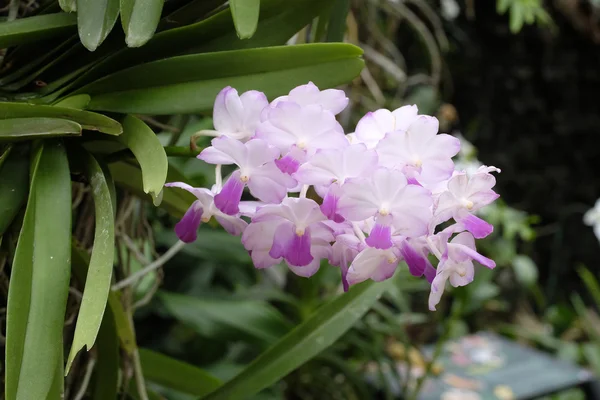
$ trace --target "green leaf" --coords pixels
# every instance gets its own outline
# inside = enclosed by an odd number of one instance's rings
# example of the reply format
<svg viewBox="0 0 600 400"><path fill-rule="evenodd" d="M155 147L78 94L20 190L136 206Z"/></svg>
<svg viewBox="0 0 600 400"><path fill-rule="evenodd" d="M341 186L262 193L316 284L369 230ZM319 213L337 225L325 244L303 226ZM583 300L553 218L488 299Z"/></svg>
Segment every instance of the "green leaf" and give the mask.
<svg viewBox="0 0 600 400"><path fill-rule="evenodd" d="M29 161L26 155L16 149L12 149L10 153L0 168L0 237L4 234L23 205L27 196L29 180Z"/></svg>
<svg viewBox="0 0 600 400"><path fill-rule="evenodd" d="M62 10L68 13L75 12L77 9L76 4L76 0L59 0L59 4Z"/></svg>
<svg viewBox="0 0 600 400"><path fill-rule="evenodd" d="M168 168L168 161L163 147L153 131L144 122L137 118L130 115L128 115L122 120L123 134L117 137L118 141L126 146L132 151L138 162L142 171L142 175L143 189L144 193L151 195L156 205L160 204L159 197L166 181Z"/></svg>
<svg viewBox="0 0 600 400"><path fill-rule="evenodd" d="M76 355L84 346L89 352L96 339L106 306L111 283L115 244L114 227L114 215L110 190L103 171L94 157L79 148L80 161L90 184L93 196L95 208L95 227L94 242L86 282L71 349L67 362L66 371L67 375Z"/></svg>
<svg viewBox="0 0 600 400"><path fill-rule="evenodd" d="M155 32L159 23L163 6L164 0L120 0L121 19L123 28L126 35L126 42L129 47L139 47L143 45L151 39Z"/></svg>
<svg viewBox="0 0 600 400"><path fill-rule="evenodd" d="M46 138L60 136L77 136L81 135L82 127L77 123L67 119L47 118L42 117L40 118L17 118L0 120L0 141L9 141L33 139L40 137Z"/></svg>
<svg viewBox="0 0 600 400"><path fill-rule="evenodd" d="M353 326L369 309L387 289L389 281L377 283L370 281L353 287L350 291L334 299L320 308L307 320L292 331L252 362L245 370L214 392L203 398L209 400L225 399L229 400L246 399L273 384L327 348Z"/></svg>
<svg viewBox="0 0 600 400"><path fill-rule="evenodd" d="M112 29L115 23L119 13L119 0L76 0L77 14L77 20L79 36L82 43L88 50L93 51L104 41Z"/></svg>
<svg viewBox="0 0 600 400"><path fill-rule="evenodd" d="M348 44L309 44L305 45L253 49L182 56L150 63L129 69L100 80L81 90L91 95L90 109L128 113L159 114L193 113L212 109L217 93L228 85L236 88L240 93L251 89L263 91L270 98L285 94L296 86L312 81L322 89L336 86L351 80L359 74L364 64L361 58L361 49Z"/></svg>
<svg viewBox="0 0 600 400"><path fill-rule="evenodd" d="M32 180L28 203L14 259L8 295L6 348L6 400L44 399L52 388L57 368L62 369L63 328L70 276L71 232L71 187L69 167L64 147L60 141L46 141L38 150L34 158Z"/></svg>
<svg viewBox="0 0 600 400"><path fill-rule="evenodd" d="M61 107L82 110L86 108L89 103L91 99L89 95L85 94L76 95L64 98L52 105L57 107Z"/></svg>
<svg viewBox="0 0 600 400"><path fill-rule="evenodd" d="M60 13L34 16L32 17L17 19L13 21L0 23L0 48L5 48L25 43L34 42L43 39L47 39L70 31L77 23L75 15Z"/></svg>
<svg viewBox="0 0 600 400"><path fill-rule="evenodd" d="M0 120L15 118L31 118L40 117L64 119L69 119L79 124L85 129L99 131L111 135L120 135L123 130L120 124L114 120L101 114L69 108L44 105L35 105L22 103L0 102Z"/></svg>
<svg viewBox="0 0 600 400"><path fill-rule="evenodd" d="M327 32L326 41L329 42L343 42L346 29L346 20L350 7L350 0L335 0L330 16Z"/></svg>
<svg viewBox="0 0 600 400"><path fill-rule="evenodd" d="M98 359L95 369L95 374L92 400L116 399L118 391L119 365L119 339L117 334L117 330L112 310L109 306L104 314L98 335L96 347L97 351Z"/></svg>
<svg viewBox="0 0 600 400"><path fill-rule="evenodd" d="M260 11L260 0L230 0L229 2L234 24L239 38L242 39L248 39L252 37L257 28Z"/></svg>
<svg viewBox="0 0 600 400"><path fill-rule="evenodd" d="M108 298L108 305L114 319L117 333L122 347L128 354L132 354L136 347L136 343L135 336L132 329L119 297L119 293L110 291ZM81 282L86 282L90 258L86 251L83 249L73 239L72 252L72 261L73 271L77 278Z"/></svg>
<svg viewBox="0 0 600 400"><path fill-rule="evenodd" d="M166 292L159 292L159 298L170 314L182 322L193 327L200 334L205 337L244 338L250 338L258 340L267 345L275 341L289 331L289 322L274 308L268 302L258 301L250 301L240 302L235 300L212 298L199 298Z"/></svg>
<svg viewBox="0 0 600 400"><path fill-rule="evenodd" d="M147 349L139 348L139 354L143 372L145 378L150 381L165 387L173 389L196 396L202 396L212 391L222 384L220 380L214 377L205 371L194 366Z"/></svg>
<svg viewBox="0 0 600 400"><path fill-rule="evenodd" d="M158 33L142 47L136 48L126 48L103 60L88 71L70 85L69 89L76 88L119 70L132 66L185 53L203 53L211 51L215 52L245 48L252 48L283 45L296 33L306 25L326 7L330 4L332 0L296 0L292 3L288 0L261 0L260 20L257 31L251 39L242 41L238 39L233 24L231 12L227 9L197 23Z"/></svg>

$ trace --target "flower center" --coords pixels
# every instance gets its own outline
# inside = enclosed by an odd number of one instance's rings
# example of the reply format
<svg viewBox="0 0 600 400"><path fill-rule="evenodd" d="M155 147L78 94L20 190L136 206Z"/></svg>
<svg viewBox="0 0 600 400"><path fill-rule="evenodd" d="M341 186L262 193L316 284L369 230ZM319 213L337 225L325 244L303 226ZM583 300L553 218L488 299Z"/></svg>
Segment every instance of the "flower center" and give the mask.
<svg viewBox="0 0 600 400"><path fill-rule="evenodd" d="M241 182L246 183L249 181L249 176L246 174L242 174L240 177Z"/></svg>
<svg viewBox="0 0 600 400"><path fill-rule="evenodd" d="M468 210L472 210L474 206L474 203L472 201L465 199L463 199L462 202L463 206L467 208Z"/></svg>
<svg viewBox="0 0 600 400"><path fill-rule="evenodd" d="M387 261L389 264L393 264L397 263L398 260L399 259L392 254L389 254L387 258Z"/></svg>
<svg viewBox="0 0 600 400"><path fill-rule="evenodd" d="M305 232L305 229L300 227L297 227L295 231L296 235L299 236L303 236Z"/></svg>
<svg viewBox="0 0 600 400"><path fill-rule="evenodd" d="M382 216L388 216L390 213L388 209L386 208L388 207L381 207L379 211L379 214Z"/></svg>
<svg viewBox="0 0 600 400"><path fill-rule="evenodd" d="M422 167L423 163L422 160L418 159L414 162L415 167L419 168Z"/></svg>
<svg viewBox="0 0 600 400"><path fill-rule="evenodd" d="M305 140L302 139L298 141L296 145L299 149L304 150L306 148L306 144Z"/></svg>

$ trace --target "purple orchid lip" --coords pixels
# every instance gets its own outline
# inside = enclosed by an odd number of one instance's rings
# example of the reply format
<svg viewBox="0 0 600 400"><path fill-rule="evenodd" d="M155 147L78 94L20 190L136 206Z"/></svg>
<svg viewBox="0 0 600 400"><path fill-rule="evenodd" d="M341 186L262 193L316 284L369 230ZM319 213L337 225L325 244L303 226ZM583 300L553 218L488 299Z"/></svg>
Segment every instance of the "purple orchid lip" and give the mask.
<svg viewBox="0 0 600 400"><path fill-rule="evenodd" d="M332 195L330 190L324 197L320 208L324 215L335 222L340 223L345 221L344 217L337 213L337 204L339 200L339 197L333 194Z"/></svg>
<svg viewBox="0 0 600 400"><path fill-rule="evenodd" d="M201 220L203 212L203 209L197 205L197 202L194 202L189 208L186 212L181 220L177 223L175 227L175 231L177 235L180 240L186 243L194 242L197 238L197 231L202 221Z"/></svg>
<svg viewBox="0 0 600 400"><path fill-rule="evenodd" d="M309 227L303 230L298 229L290 223L284 223L279 226L275 232L271 249L269 253L271 257L276 259L282 257L292 265L297 266L305 266L311 263L315 259L311 254L311 239Z"/></svg>
<svg viewBox="0 0 600 400"><path fill-rule="evenodd" d="M366 240L367 245L379 249L390 249L393 245L391 238L391 226L387 225L377 224L372 228L370 235Z"/></svg>
<svg viewBox="0 0 600 400"><path fill-rule="evenodd" d="M275 160L275 163L281 172L289 174L292 174L296 172L300 166L300 162L288 154L280 159Z"/></svg>
<svg viewBox="0 0 600 400"><path fill-rule="evenodd" d="M459 222L463 224L466 230L472 233L475 238L478 239L485 238L493 232L493 226L487 222L471 214L467 214L460 217Z"/></svg>
<svg viewBox="0 0 600 400"><path fill-rule="evenodd" d="M404 241L400 247L401 253L405 260L408 266L410 273L414 276L419 277L423 275L427 270L427 262L425 258L419 254L405 241Z"/></svg>
<svg viewBox="0 0 600 400"><path fill-rule="evenodd" d="M245 185L240 178L240 172L236 170L227 181L220 192L214 197L214 201L217 208L224 213L228 215L234 215L239 213L239 205Z"/></svg>

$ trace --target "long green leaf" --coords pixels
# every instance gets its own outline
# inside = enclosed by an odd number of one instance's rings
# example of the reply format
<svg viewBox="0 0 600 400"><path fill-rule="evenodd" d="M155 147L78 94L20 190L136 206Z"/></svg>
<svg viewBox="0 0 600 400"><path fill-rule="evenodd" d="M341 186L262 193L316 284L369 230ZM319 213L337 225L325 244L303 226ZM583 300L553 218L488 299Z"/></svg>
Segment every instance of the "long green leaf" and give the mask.
<svg viewBox="0 0 600 400"><path fill-rule="evenodd" d="M89 351L95 342L106 306L111 283L114 254L114 215L110 190L102 169L94 157L86 153L83 149L79 149L81 162L91 186L95 207L95 229L94 242L85 287L74 334L73 342L67 362L66 373L68 373L75 356L84 346Z"/></svg>
<svg viewBox="0 0 600 400"><path fill-rule="evenodd" d="M209 298L205 299L165 292L159 292L159 298L169 313L182 322L193 327L204 337L215 337L248 338L270 344L289 331L289 322L275 309L269 303L260 301L246 301L241 303L234 300Z"/></svg>
<svg viewBox="0 0 600 400"><path fill-rule="evenodd" d="M168 388L173 389L196 396L202 396L212 391L221 385L220 380L214 377L205 371L194 366L147 349L139 348L140 359L144 376L148 380Z"/></svg>
<svg viewBox="0 0 600 400"><path fill-rule="evenodd" d="M157 28L160 18L164 2L164 0L120 0L121 17L123 29L126 35L126 42L129 47L139 47L143 45L152 38Z"/></svg>
<svg viewBox="0 0 600 400"><path fill-rule="evenodd" d="M114 319L117 334L119 338L122 348L130 355L136 348L135 336L119 297L119 293L110 291L108 298L108 305ZM86 251L83 249L73 239L72 252L72 259L73 273L80 282L85 282L87 278L90 258Z"/></svg>
<svg viewBox="0 0 600 400"><path fill-rule="evenodd" d="M130 115L128 115L122 120L123 134L117 137L118 141L126 146L132 151L138 162L142 171L142 179L144 192L151 195L156 204L166 181L168 168L168 161L163 147L153 131L144 122L137 118Z"/></svg>
<svg viewBox="0 0 600 400"><path fill-rule="evenodd" d="M45 399L54 384L57 367L62 372L63 327L70 275L71 211L71 181L66 152L61 142L47 141L39 149L34 160L32 181L28 204L15 255L9 289L7 313L6 362L6 400Z"/></svg>
<svg viewBox="0 0 600 400"><path fill-rule="evenodd" d="M0 141L9 141L33 139L38 137L45 138L60 136L81 136L82 126L72 120L53 118L39 117L37 118L20 118L4 119L0 120Z"/></svg>
<svg viewBox="0 0 600 400"><path fill-rule="evenodd" d="M306 321L292 331L256 359L241 373L214 392L203 398L207 400L218 400L225 399L229 400L246 399L273 384L321 352L333 343L348 330L361 318L386 290L389 281L378 283L370 281L353 287L350 291L336 298L319 309Z"/></svg>
<svg viewBox="0 0 600 400"><path fill-rule="evenodd" d="M97 349L98 359L95 370L95 375L93 393L93 400L97 400L116 399L118 391L119 365L119 339L117 333L117 329L112 311L109 306L104 314L98 335L96 347Z"/></svg>
<svg viewBox="0 0 600 400"><path fill-rule="evenodd" d="M64 107L6 102L0 102L0 120L15 118L54 118L71 120L79 124L85 129L98 131L112 135L117 135L121 134L123 130L120 124L114 120L101 114Z"/></svg>
<svg viewBox="0 0 600 400"><path fill-rule="evenodd" d="M147 114L167 114L190 113L211 109L217 94L222 88L229 85L235 87L241 92L253 89L263 91L271 98L286 93L296 86L312 81L321 88L333 87L351 80L359 74L363 67L360 48L345 44L311 44L298 46L287 46L213 53L176 57L131 68L108 77L82 89L93 97L88 108L97 110Z"/></svg>
<svg viewBox="0 0 600 400"><path fill-rule="evenodd" d="M287 0L261 0L261 6L259 24L257 31L251 39L242 41L238 39L234 28L231 14L228 9L197 23L158 33L142 47L136 48L126 48L103 60L91 68L69 86L69 90L75 89L111 73L134 65L178 55L185 53L202 53L212 51L221 51L245 48L252 48L282 45L297 32L309 23L327 7L331 4L331 0L295 0L291 2Z"/></svg>
<svg viewBox="0 0 600 400"><path fill-rule="evenodd" d="M239 38L242 39L250 39L256 31L258 23L260 11L260 0L230 0L230 6L234 24Z"/></svg>
<svg viewBox="0 0 600 400"><path fill-rule="evenodd" d="M42 39L47 39L67 32L77 24L75 15L61 13L42 15L19 19L13 21L0 23L0 48L5 48Z"/></svg>
<svg viewBox="0 0 600 400"><path fill-rule="evenodd" d="M119 13L119 0L76 0L78 30L80 39L82 43L88 50L93 51L104 41L112 29L115 23Z"/></svg>
<svg viewBox="0 0 600 400"><path fill-rule="evenodd" d="M54 104L53 105L57 107L61 107L82 110L86 108L89 103L91 99L89 95L85 94L76 95L65 98Z"/></svg>
<svg viewBox="0 0 600 400"><path fill-rule="evenodd" d="M0 168L0 237L4 234L22 206L27 196L29 179L29 164L28 157L18 149L14 148L11 152Z"/></svg>

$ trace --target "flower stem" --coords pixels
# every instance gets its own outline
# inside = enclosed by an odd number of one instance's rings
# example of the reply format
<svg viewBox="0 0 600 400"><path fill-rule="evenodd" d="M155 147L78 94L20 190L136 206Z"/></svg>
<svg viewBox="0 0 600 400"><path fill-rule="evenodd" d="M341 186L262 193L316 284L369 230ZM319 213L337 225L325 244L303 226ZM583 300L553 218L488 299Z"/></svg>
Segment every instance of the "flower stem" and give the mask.
<svg viewBox="0 0 600 400"><path fill-rule="evenodd" d="M219 191L220 191L222 187L223 182L222 177L222 166L219 164L218 163L215 167L215 184L218 192Z"/></svg>
<svg viewBox="0 0 600 400"><path fill-rule="evenodd" d="M308 190L310 186L308 185L303 185L303 186L299 195L300 198L306 198Z"/></svg>

